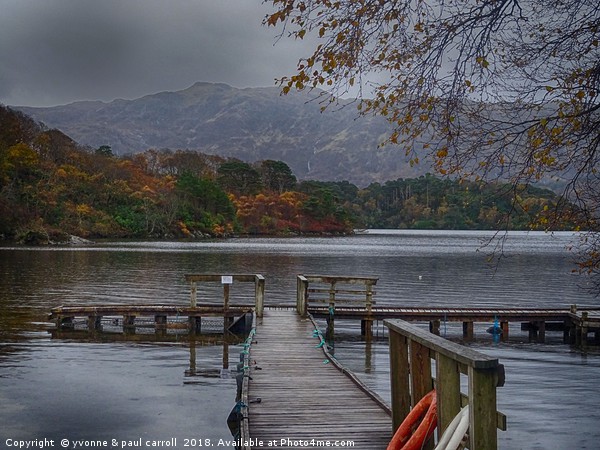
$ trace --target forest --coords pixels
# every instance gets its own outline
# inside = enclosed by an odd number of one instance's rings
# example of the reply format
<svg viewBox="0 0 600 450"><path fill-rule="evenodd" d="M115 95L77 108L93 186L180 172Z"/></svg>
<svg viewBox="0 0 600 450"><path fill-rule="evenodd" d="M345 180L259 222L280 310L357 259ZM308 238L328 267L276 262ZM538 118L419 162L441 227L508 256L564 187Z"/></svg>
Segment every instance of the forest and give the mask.
<svg viewBox="0 0 600 450"><path fill-rule="evenodd" d="M107 144L95 149L83 147L59 131L47 129L24 114L0 105L0 239L32 244L64 242L72 235L87 238L148 238L163 239L216 237L249 234L260 235L343 234L364 228L421 229L510 229L553 228L544 216L555 206L558 197L552 191L529 186L515 187L502 184L438 178L428 174L414 179L397 179L360 188L348 182L298 181L287 164L281 161L267 160L250 163L188 150L151 149L141 153L117 156Z"/></svg>

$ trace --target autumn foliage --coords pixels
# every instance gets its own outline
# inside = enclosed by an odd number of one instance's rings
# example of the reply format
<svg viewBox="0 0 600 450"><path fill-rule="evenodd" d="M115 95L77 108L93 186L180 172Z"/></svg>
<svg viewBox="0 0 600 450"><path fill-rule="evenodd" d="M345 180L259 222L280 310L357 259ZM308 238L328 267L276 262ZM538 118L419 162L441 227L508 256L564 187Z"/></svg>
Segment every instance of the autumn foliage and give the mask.
<svg viewBox="0 0 600 450"><path fill-rule="evenodd" d="M70 235L92 238L192 238L238 234L334 234L351 232L353 228L522 229L533 223L552 225L543 216L554 207L555 196L551 191L531 188L521 190L516 198L513 190L502 192L502 186L436 178L429 175L417 179L388 181L384 184L374 183L362 189L348 182L297 181L286 163L268 160L252 164L191 151L149 150L143 153L121 157L114 156L109 145L95 149L83 148L60 132L46 129L20 113L0 106L0 236L31 243L59 241Z"/></svg>
<svg viewBox="0 0 600 450"><path fill-rule="evenodd" d="M60 132L46 129L26 116L8 108L0 107L0 236L34 242L58 239L68 234L97 238L144 237L193 237L229 235L233 233L298 233L347 232L351 230L350 224L331 217L315 217L302 207L309 196L283 190L295 186L295 178L284 162L264 161L253 166L246 163L190 151L150 151L126 157L114 157L109 146L92 149L83 148Z"/></svg>

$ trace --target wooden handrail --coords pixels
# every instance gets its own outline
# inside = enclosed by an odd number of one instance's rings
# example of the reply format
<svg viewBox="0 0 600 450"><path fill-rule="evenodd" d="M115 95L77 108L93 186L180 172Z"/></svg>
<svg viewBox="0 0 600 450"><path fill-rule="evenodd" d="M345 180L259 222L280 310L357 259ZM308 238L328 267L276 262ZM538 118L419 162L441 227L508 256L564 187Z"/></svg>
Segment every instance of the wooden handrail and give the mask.
<svg viewBox="0 0 600 450"><path fill-rule="evenodd" d="M185 279L190 285L190 306L194 309L197 305L197 282L215 282L223 284L224 290L223 303L226 310L229 305L229 292L230 284L238 282L255 282L255 308L257 317L263 317L264 305L265 279L261 274L214 274L208 273L206 274L186 274Z"/></svg>
<svg viewBox="0 0 600 450"><path fill-rule="evenodd" d="M496 388L504 384L504 369L497 359L465 347L423 330L402 320L384 320L384 324L389 328L392 413L394 431L399 426L413 406L428 392L436 386L439 436L445 430L462 406L460 374L464 372L468 376L469 434L468 448L472 450L497 450L497 428L506 429L505 418L496 411ZM432 374L431 360L435 360L436 376Z"/></svg>
<svg viewBox="0 0 600 450"><path fill-rule="evenodd" d="M298 275L297 282L297 313L304 317L307 313L310 293L317 293L328 294L328 297L319 299L318 301L328 303L330 308L335 308L336 303L342 303L346 302L350 303L358 301L356 299L342 299L336 298L336 294L341 293L349 295L362 295L367 315L371 311L373 303L373 297L374 293L373 286L378 282L378 277L356 276L313 275ZM364 289L340 289L336 286L340 284L363 285ZM329 288L308 288L311 283L329 284Z"/></svg>

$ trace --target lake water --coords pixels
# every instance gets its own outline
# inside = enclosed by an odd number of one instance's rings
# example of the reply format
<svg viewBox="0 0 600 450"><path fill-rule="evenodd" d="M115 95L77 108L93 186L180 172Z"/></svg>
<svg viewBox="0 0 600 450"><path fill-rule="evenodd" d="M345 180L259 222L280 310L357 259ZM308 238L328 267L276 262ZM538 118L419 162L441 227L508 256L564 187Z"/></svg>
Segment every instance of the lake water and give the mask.
<svg viewBox="0 0 600 450"><path fill-rule="evenodd" d="M181 449L185 439L232 439L225 421L235 402L235 379L219 374L223 364L223 346L192 344L183 337L166 342L69 339L52 338L44 324L51 307L70 304L145 303L188 304L190 292L183 275L187 273L260 273L266 277L266 303L294 303L297 274L359 275L379 277L376 299L379 305L522 306L597 305L597 299L585 290L585 279L572 273L572 257L567 248L576 241L571 233L511 233L504 243L504 256L498 264L489 262L484 244L493 234L482 232L374 231L353 236L324 238L245 238L198 242L109 242L78 248L0 247L0 448L7 447L7 440L53 439L57 449L62 439L77 440L136 441L177 439ZM600 440L600 394L596 385L600 370L600 352L591 347L584 351L562 343L562 333L546 332L546 344L532 342L513 324L508 342L494 343L484 324L476 328L476 341L466 344L500 359L506 368L506 385L498 390L498 408L508 416L508 431L499 433L501 449L596 449ZM357 324L336 322L335 356L385 398L389 398L389 366L385 331L378 325L374 343L366 344L360 337ZM250 299L253 287L232 286L233 301ZM216 286L199 292L199 301L219 300L221 294ZM460 340L460 325L442 324L442 335ZM241 347L229 345L229 363L235 367ZM195 368L205 376L188 377L190 368Z"/></svg>

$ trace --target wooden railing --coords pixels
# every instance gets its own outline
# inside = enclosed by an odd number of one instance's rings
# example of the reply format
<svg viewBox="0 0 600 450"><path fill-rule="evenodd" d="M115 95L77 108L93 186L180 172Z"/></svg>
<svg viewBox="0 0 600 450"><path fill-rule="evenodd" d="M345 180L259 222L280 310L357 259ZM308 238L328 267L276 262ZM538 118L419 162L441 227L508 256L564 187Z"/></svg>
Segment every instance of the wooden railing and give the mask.
<svg viewBox="0 0 600 450"><path fill-rule="evenodd" d="M185 274L186 281L190 283L191 292L190 295L190 306L194 309L197 305L197 283L201 282L206 283L206 282L221 283L223 286L223 304L225 311L229 307L230 293L230 286L235 283L242 282L251 282L255 283L255 308L257 317L262 317L264 309L265 279L261 274L235 274L231 275L215 274Z"/></svg>
<svg viewBox="0 0 600 450"><path fill-rule="evenodd" d="M297 311L300 315L306 316L309 304L327 304L330 308L334 308L338 305L359 305L364 306L367 312L370 312L372 307L375 303L373 299L374 292L373 287L378 281L378 277L338 276L308 275L298 275L297 280ZM339 288L340 285L352 285L360 287L354 289L346 288ZM311 284L328 284L328 287L310 287ZM344 297L337 297L341 293Z"/></svg>
<svg viewBox="0 0 600 450"><path fill-rule="evenodd" d="M497 450L497 429L506 430L506 417L496 411L496 388L504 384L504 368L496 359L440 337L401 320L385 320L384 324L389 328L392 417L394 430L398 428L413 406L432 389L436 388L438 419L438 437L445 430L464 404L469 404L469 427L467 447L472 450ZM467 376L468 394L461 394L461 373ZM435 361L435 378L432 373L432 361ZM433 443L429 442L429 448L433 448Z"/></svg>
<svg viewBox="0 0 600 450"><path fill-rule="evenodd" d="M302 317L306 317L310 306L321 306L328 305L328 322L327 333L328 339L333 338L334 330L334 319L336 306L350 306L364 308L364 312L361 322L361 333L368 337L372 336L373 319L371 316L372 308L375 303L373 299L374 292L373 287L378 281L378 277L340 276L306 275L297 275L297 302L296 307L297 311ZM310 287L311 284L327 284L329 287ZM340 288L339 285L346 285L359 286L354 288L346 287ZM341 299L338 294L342 295Z"/></svg>

